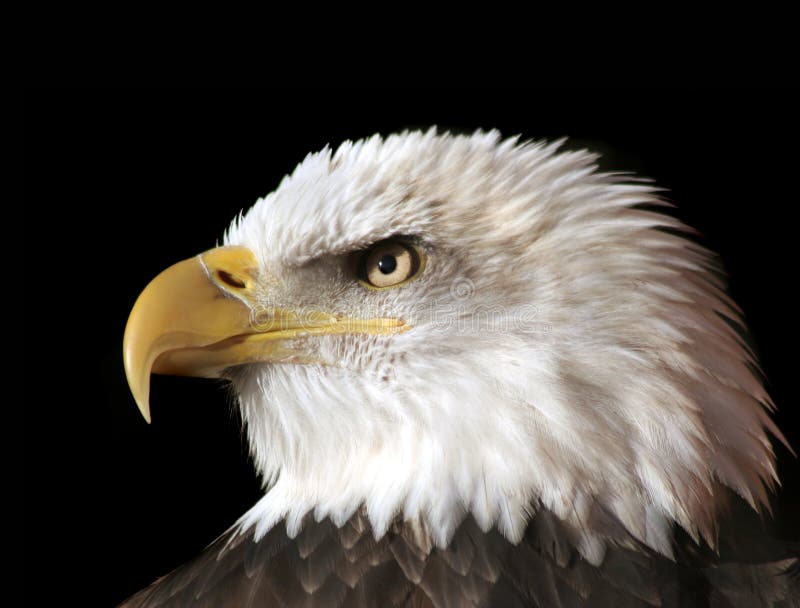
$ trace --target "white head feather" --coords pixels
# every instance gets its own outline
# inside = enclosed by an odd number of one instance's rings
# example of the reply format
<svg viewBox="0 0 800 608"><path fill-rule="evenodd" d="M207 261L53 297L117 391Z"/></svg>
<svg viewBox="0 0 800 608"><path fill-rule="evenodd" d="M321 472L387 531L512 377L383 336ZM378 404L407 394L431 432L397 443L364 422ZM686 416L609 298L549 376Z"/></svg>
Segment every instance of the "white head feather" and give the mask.
<svg viewBox="0 0 800 608"><path fill-rule="evenodd" d="M601 522L612 514L634 538L669 556L672 523L714 544L717 483L725 484L757 508L776 476L772 450L765 429L779 436L765 410L772 407L751 357L734 324L741 322L708 252L678 234L684 228L676 219L646 209L661 202L651 185L595 170L596 156L585 151L558 153L559 144L504 142L496 131L465 137L426 132L362 140L308 156L280 186L232 224L224 242L251 247L272 279L269 301L370 317L402 317L414 328L394 336L330 336L311 338L327 365L251 365L231 371L254 459L268 493L240 522L262 534L283 517L294 534L307 511L343 523L362 505L379 537L397 515L423 524L437 544L444 545L467 512L486 530L495 524L511 541L519 540L531 512L543 505L572 527L581 554L598 564L611 534ZM347 254L393 235L414 235L428 255L423 276L402 288L380 291L365 290L350 275Z"/></svg>

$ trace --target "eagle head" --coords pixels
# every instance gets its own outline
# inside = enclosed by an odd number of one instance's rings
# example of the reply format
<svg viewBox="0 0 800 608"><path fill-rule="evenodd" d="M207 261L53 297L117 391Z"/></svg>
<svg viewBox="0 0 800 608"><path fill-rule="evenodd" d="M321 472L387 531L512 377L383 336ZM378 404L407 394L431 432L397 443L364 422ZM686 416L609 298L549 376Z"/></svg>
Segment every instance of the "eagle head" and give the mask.
<svg viewBox="0 0 800 608"><path fill-rule="evenodd" d="M777 476L768 432L780 437L768 414L772 405L743 336L740 312L724 291L723 281L711 254L684 236L687 230L678 220L657 211L664 203L649 183L597 170L595 154L560 150L562 143L520 142L489 131L460 137L430 131L367 139L308 156L275 190L233 221L221 246L167 269L145 289L131 314L124 343L126 369L133 394L148 421L150 372L216 377L229 380L240 406L252 456L267 491L238 524L261 535L285 518L290 535L297 533L306 514L343 523L362 508L379 538L397 518L418 524L438 546L445 546L461 521L470 514L484 531L494 527L514 543L538 508L550 510L571 530L580 553L593 563L601 562L607 544L627 536L669 556L674 524L713 545L722 486L730 488L758 509Z"/></svg>

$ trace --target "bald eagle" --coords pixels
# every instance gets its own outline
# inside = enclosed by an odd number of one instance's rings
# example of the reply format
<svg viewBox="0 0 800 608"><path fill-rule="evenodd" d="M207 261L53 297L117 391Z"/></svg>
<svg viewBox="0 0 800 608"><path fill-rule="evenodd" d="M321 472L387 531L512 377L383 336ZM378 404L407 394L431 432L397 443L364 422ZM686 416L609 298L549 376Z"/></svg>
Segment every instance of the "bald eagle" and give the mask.
<svg viewBox="0 0 800 608"><path fill-rule="evenodd" d="M127 600L124 606L570 606L798 605L798 562L791 549L736 523L736 513L765 510L777 476L770 436L785 441L768 414L774 408L746 342L740 311L728 296L713 255L686 237L687 227L659 210L665 203L650 182L599 171L593 153L561 150L563 142L522 142L487 131L459 137L430 130L364 140L308 156L275 190L233 221L221 246L170 267L146 286L131 312L124 338L124 364L134 398L148 423L150 373L224 378L230 382L238 401L254 463L264 483L265 496L198 557Z"/></svg>

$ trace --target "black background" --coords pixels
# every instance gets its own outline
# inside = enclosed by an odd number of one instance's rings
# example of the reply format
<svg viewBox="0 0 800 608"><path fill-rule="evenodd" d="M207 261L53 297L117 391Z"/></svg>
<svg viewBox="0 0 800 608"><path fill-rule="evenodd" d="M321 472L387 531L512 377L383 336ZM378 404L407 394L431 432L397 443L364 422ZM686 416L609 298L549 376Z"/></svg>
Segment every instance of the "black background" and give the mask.
<svg viewBox="0 0 800 608"><path fill-rule="evenodd" d="M480 126L530 138L570 137L567 147L589 146L605 153L602 168L631 171L654 178L678 206L677 215L702 232L701 241L721 254L734 298L743 308L779 411L774 417L796 449L800 444L796 381L797 239L798 94L789 90L365 90L237 91L27 90L24 101L24 201L21 217L7 206L6 238L22 229L26 242L13 253L24 266L9 268L13 294L22 293L25 309L24 518L27 588L32 603L49 594L89 605L112 605L197 553L261 496L234 408L224 386L214 381L153 377L151 427L143 422L128 391L122 367L121 344L126 317L141 288L164 267L215 245L233 216L270 191L309 152L348 139L432 125L467 133ZM777 450L784 487L774 502L778 534L800 540L800 475L797 461L780 445Z"/></svg>

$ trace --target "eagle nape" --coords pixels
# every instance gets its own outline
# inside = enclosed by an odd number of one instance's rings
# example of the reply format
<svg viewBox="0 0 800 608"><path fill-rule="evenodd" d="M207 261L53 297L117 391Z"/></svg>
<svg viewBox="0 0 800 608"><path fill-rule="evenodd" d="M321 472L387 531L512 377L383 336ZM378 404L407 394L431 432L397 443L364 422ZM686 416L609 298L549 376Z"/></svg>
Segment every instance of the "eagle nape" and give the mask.
<svg viewBox="0 0 800 608"><path fill-rule="evenodd" d="M757 521L778 481L772 440L785 441L769 415L775 406L763 385L757 362L742 338L742 314L728 295L711 253L688 239L680 221L657 210L664 204L651 184L598 170L592 152L561 150L562 143L503 141L495 131L459 136L429 130L353 142L309 156L270 194L233 222L220 246L166 269L145 288L131 312L123 343L125 369L135 402L150 423L150 373L226 378L235 390L255 467L264 481L264 497L203 553L124 602L124 606L687 606L800 606L800 569L797 548L769 538Z"/></svg>

